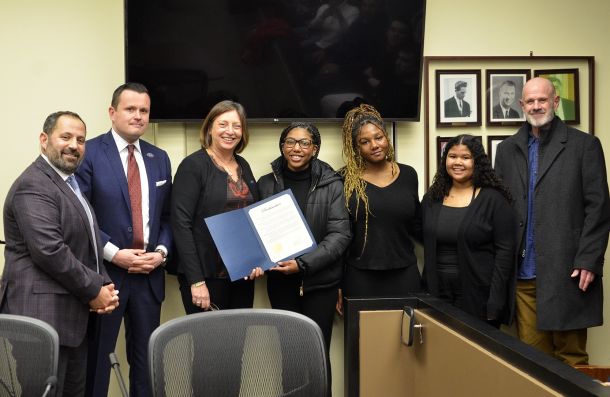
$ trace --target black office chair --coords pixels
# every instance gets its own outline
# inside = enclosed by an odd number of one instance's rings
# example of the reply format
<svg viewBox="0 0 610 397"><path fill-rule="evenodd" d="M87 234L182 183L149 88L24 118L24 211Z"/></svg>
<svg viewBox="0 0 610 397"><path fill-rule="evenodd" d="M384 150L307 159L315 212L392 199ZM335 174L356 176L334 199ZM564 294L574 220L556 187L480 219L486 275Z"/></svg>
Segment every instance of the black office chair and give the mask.
<svg viewBox="0 0 610 397"><path fill-rule="evenodd" d="M57 374L59 351L59 340L57 332L48 324L37 319L23 316L4 314L0 314L0 396L18 397L41 396L52 395L51 392L57 381Z"/></svg>
<svg viewBox="0 0 610 397"><path fill-rule="evenodd" d="M178 397L184 396L213 397L263 396L320 397L327 396L330 390L326 354L321 330L311 319L293 312L269 309L233 309L194 314L172 320L160 326L151 336L149 344L149 366L153 397L165 396Z"/></svg>

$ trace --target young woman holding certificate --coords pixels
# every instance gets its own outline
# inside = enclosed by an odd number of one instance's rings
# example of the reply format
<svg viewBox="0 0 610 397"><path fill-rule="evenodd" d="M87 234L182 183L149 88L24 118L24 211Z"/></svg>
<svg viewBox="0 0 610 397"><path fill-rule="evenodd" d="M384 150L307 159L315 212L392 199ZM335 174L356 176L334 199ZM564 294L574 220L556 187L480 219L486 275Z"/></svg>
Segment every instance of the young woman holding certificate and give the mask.
<svg viewBox="0 0 610 397"><path fill-rule="evenodd" d="M171 204L172 208L171 219L178 260L178 277L183 304L187 314L207 310L212 306L221 309L253 307L254 283L250 280L230 281L225 267L204 221L206 217L244 207L258 200L258 190L249 164L239 155L248 144L248 134L245 111L239 103L223 100L212 108L203 122L200 132L201 149L186 157L179 166L174 181ZM262 270L257 268L252 271L251 278L262 274Z"/></svg>
<svg viewBox="0 0 610 397"><path fill-rule="evenodd" d="M313 319L323 331L327 352L330 346L334 308L337 297L337 290L342 274L342 256L350 240L349 220L344 203L343 185L339 176L329 165L317 158L321 143L320 133L312 123L295 122L282 131L279 142L281 156L271 163L272 173L263 176L258 183L261 198L266 198L287 189L291 190L306 220L317 243L315 250L292 259L280 262L268 272L267 288L270 301L273 308L299 312Z"/></svg>

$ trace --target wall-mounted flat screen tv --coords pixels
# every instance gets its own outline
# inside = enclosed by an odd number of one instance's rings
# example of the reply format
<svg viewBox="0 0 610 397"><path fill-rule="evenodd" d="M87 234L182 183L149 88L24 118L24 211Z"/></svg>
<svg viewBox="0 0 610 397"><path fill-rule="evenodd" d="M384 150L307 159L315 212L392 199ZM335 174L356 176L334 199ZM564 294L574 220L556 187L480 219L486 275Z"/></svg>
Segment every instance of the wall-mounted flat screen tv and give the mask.
<svg viewBox="0 0 610 397"><path fill-rule="evenodd" d="M214 104L224 99L233 99L243 104L250 119L265 121L303 119L339 119L355 104L363 102L376 106L387 120L419 120L425 12L425 0L125 0L126 80L144 83L148 88L152 97L151 119L155 121L200 121Z"/></svg>

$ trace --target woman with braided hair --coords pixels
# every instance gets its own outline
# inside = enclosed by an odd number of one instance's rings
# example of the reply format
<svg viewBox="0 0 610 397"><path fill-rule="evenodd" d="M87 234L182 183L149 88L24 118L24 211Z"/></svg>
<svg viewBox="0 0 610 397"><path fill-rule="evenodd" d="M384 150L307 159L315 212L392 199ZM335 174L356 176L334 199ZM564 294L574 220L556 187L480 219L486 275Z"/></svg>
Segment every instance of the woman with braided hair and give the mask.
<svg viewBox="0 0 610 397"><path fill-rule="evenodd" d="M461 135L451 139L445 147L440 164L432 185L422 201L425 258L424 263L424 282L429 292L473 315L498 327L503 322L509 324L514 303L516 275L515 246L515 217L510 202L510 194L493 171L479 138L469 135Z"/></svg>
<svg viewBox="0 0 610 397"><path fill-rule="evenodd" d="M343 155L346 165L341 171L344 181L345 203L349 212L353 239L346 255L342 294L348 297L375 297L402 296L420 290L420 275L411 237L420 238L421 230L421 208L418 193L418 180L416 171L410 166L397 163L394 158L394 151L384 127L384 122L377 110L370 105L362 104L346 113L343 126ZM342 311L340 295L337 310Z"/></svg>

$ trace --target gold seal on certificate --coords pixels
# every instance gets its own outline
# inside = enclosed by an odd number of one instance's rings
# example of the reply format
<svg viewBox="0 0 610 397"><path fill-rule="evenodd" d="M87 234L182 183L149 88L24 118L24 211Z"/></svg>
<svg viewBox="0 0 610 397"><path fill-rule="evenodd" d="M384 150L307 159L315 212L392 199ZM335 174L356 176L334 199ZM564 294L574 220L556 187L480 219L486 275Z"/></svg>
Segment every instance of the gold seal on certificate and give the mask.
<svg viewBox="0 0 610 397"><path fill-rule="evenodd" d="M286 190L264 200L241 209L220 214L204 219L232 281L249 275L252 268L260 267L266 270L274 266L280 261L297 256L315 249L316 243L291 191Z"/></svg>

